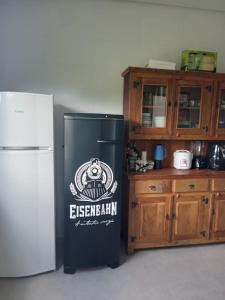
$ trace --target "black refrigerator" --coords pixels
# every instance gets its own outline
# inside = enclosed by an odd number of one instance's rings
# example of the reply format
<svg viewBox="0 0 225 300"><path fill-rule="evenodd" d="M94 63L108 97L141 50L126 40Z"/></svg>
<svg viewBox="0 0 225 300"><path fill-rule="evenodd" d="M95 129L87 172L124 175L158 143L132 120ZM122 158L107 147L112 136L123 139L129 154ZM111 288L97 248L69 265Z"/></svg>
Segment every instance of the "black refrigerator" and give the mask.
<svg viewBox="0 0 225 300"><path fill-rule="evenodd" d="M77 268L86 268L107 265L112 268L119 267L120 245L120 231L122 188L123 149L124 131L124 125L123 116L119 115L93 114L69 113L64 115L64 186L65 216L64 239L64 273L73 274Z"/></svg>

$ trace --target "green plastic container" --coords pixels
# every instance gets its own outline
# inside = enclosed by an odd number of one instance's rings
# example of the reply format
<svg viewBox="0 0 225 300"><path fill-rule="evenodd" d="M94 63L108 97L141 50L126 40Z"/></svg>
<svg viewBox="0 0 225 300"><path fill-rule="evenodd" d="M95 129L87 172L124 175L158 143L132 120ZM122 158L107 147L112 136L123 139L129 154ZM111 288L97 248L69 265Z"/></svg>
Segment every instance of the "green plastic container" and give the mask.
<svg viewBox="0 0 225 300"><path fill-rule="evenodd" d="M183 50L182 53L181 70L188 71L201 71L216 72L217 62L217 52L200 51L196 50Z"/></svg>

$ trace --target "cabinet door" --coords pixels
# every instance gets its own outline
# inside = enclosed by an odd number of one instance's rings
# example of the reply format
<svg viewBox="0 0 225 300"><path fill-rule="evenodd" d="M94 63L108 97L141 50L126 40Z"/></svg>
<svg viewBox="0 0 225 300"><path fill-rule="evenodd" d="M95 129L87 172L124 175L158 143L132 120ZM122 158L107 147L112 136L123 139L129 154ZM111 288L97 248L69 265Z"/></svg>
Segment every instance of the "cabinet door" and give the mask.
<svg viewBox="0 0 225 300"><path fill-rule="evenodd" d="M216 106L216 115L214 120L212 120L212 126L214 130L212 131L215 133L216 137L225 138L225 82L220 82L219 85L217 93Z"/></svg>
<svg viewBox="0 0 225 300"><path fill-rule="evenodd" d="M163 76L163 78L150 79L140 78L134 82L134 87L137 89L136 97L134 100L137 104L133 106L136 109L135 114L135 123L133 127L134 133L144 136L149 134L159 136L167 136L171 134L171 110L172 106L171 101L171 83L170 79ZM135 82L137 86L135 87Z"/></svg>
<svg viewBox="0 0 225 300"><path fill-rule="evenodd" d="M169 237L170 217L169 219L171 208L171 197L169 196L156 195L152 196L138 197L137 202L138 204L136 208L134 208L138 210L137 219L138 217L137 240L138 243L164 243L169 241Z"/></svg>
<svg viewBox="0 0 225 300"><path fill-rule="evenodd" d="M172 239L181 241L181 240L185 241L186 240L207 239L209 235L210 208L210 198L208 194L195 195L196 194L191 194L180 195L176 195L179 197L174 197L174 202L172 218L173 218L173 226Z"/></svg>
<svg viewBox="0 0 225 300"><path fill-rule="evenodd" d="M225 237L225 193L217 193L214 197L213 210L212 229L212 238L219 239L224 239Z"/></svg>
<svg viewBox="0 0 225 300"><path fill-rule="evenodd" d="M174 134L176 137L183 136L191 138L192 137L206 137L208 134L210 123L211 109L212 105L209 103L212 103L212 81L200 81L194 80L190 81L186 80L176 80L176 92L175 111Z"/></svg>

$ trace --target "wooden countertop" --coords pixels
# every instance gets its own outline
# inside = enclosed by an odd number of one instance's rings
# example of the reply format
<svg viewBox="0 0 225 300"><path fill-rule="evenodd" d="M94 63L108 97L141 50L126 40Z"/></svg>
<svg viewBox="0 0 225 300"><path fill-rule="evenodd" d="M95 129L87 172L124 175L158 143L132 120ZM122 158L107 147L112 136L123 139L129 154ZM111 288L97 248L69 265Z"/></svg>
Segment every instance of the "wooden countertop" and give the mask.
<svg viewBox="0 0 225 300"><path fill-rule="evenodd" d="M208 178L224 178L225 181L225 171L217 171L208 169L204 169L198 170L199 169L182 170L178 170L174 168L163 168L165 169L155 170L150 170L144 173L142 172L129 172L127 177L131 180L137 180L158 179L172 179L181 177L184 178L203 178L201 177Z"/></svg>

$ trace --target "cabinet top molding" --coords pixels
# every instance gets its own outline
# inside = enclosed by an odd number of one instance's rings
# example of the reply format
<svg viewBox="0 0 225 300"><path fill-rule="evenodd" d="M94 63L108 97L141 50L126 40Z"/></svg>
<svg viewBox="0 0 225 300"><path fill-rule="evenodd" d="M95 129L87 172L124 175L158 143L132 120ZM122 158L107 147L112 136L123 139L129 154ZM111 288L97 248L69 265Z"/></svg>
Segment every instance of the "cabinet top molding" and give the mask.
<svg viewBox="0 0 225 300"><path fill-rule="evenodd" d="M211 79L216 78L223 78L225 77L225 73L218 73L206 71L182 71L174 70L156 69L140 67L129 67L123 71L121 75L124 77L129 73L144 74L160 74L164 75L183 76L187 77L189 76L207 78Z"/></svg>

